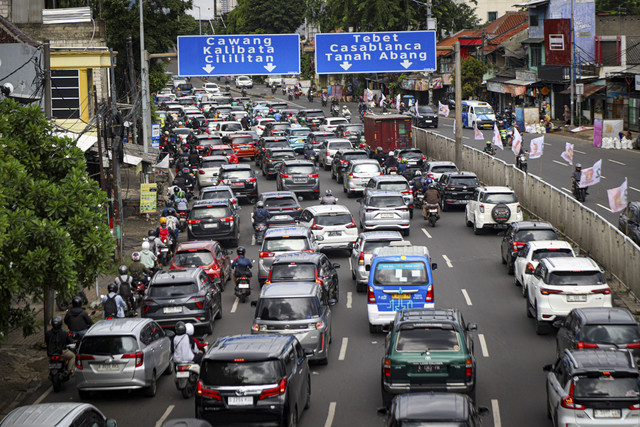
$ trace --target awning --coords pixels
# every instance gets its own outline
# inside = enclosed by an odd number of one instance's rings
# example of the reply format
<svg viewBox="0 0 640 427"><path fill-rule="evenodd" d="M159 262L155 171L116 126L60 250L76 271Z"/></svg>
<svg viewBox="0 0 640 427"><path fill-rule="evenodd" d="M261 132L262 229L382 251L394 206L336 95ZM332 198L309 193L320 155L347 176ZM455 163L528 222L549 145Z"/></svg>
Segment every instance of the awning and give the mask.
<svg viewBox="0 0 640 427"><path fill-rule="evenodd" d="M588 97L592 95L605 88L605 85L588 84L584 84L584 92L582 96L584 97ZM568 88L560 92L560 94L570 94L571 92L571 87L568 87Z"/></svg>
<svg viewBox="0 0 640 427"><path fill-rule="evenodd" d="M540 5L547 4L551 1L549 0L532 0L532 1L515 4L512 6L517 7L534 7Z"/></svg>
<svg viewBox="0 0 640 427"><path fill-rule="evenodd" d="M527 38L520 43L523 44L539 44L544 42L544 39L542 38Z"/></svg>
<svg viewBox="0 0 640 427"><path fill-rule="evenodd" d="M130 165L135 166L137 166L143 159L139 157L135 156L129 155L125 153L123 157L123 162ZM108 150L107 153L110 160L111 160L112 156L112 154L111 150Z"/></svg>
<svg viewBox="0 0 640 427"><path fill-rule="evenodd" d="M84 153L91 148L97 141L97 137L92 135L84 134L81 135L77 133L71 132L54 132L55 136L63 137L67 137L74 141L79 149L80 148Z"/></svg>
<svg viewBox="0 0 640 427"><path fill-rule="evenodd" d="M503 83L507 84L521 86L528 86L536 83L540 80L528 81L530 80L511 79Z"/></svg>

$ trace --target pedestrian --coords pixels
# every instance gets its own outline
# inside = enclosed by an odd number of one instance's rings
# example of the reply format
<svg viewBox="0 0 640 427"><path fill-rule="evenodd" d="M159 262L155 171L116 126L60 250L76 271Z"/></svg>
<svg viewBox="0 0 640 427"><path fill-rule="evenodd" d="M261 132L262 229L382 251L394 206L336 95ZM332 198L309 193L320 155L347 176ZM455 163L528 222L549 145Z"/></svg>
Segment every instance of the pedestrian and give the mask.
<svg viewBox="0 0 640 427"><path fill-rule="evenodd" d="M568 105L564 105L564 110L563 117L565 121L566 124L569 125L571 121L571 116L570 109Z"/></svg>

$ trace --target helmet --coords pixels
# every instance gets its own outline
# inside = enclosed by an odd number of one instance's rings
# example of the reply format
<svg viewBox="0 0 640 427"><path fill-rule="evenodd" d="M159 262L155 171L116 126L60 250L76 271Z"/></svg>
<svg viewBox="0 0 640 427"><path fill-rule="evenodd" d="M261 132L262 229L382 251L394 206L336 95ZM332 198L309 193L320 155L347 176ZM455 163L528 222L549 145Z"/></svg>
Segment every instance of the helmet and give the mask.
<svg viewBox="0 0 640 427"><path fill-rule="evenodd" d="M349 108L345 105L344 104L342 108L344 109L348 109Z"/></svg>
<svg viewBox="0 0 640 427"><path fill-rule="evenodd" d="M55 316L51 321L51 325L54 330L58 330L61 329L62 325L62 318L59 316Z"/></svg>
<svg viewBox="0 0 640 427"><path fill-rule="evenodd" d="M150 243L148 241L144 241L142 244L142 250L149 250L150 248Z"/></svg>
<svg viewBox="0 0 640 427"><path fill-rule="evenodd" d="M185 198L186 196L185 192L182 190L181 189L178 193L178 198Z"/></svg>
<svg viewBox="0 0 640 427"><path fill-rule="evenodd" d="M376 146L376 152L381 152L383 151L382 147L378 146L377 148Z"/></svg>
<svg viewBox="0 0 640 427"><path fill-rule="evenodd" d="M118 271L120 275L124 275L128 274L128 269L126 265L121 265L118 269Z"/></svg>
<svg viewBox="0 0 640 427"><path fill-rule="evenodd" d="M259 208L263 208L264 206L264 202L260 201L256 203L256 207Z"/></svg>
<svg viewBox="0 0 640 427"><path fill-rule="evenodd" d="M487 141L486 144L488 146L489 146L493 143L491 141Z"/></svg>
<svg viewBox="0 0 640 427"><path fill-rule="evenodd" d="M131 257L132 261L136 262L140 261L141 257L140 253L136 251L131 254Z"/></svg>
<svg viewBox="0 0 640 427"><path fill-rule="evenodd" d="M389 152L389 157L395 157L395 153L392 151Z"/></svg>
<svg viewBox="0 0 640 427"><path fill-rule="evenodd" d="M419 170L418 169L415 173L415 176L422 176L422 172Z"/></svg>
<svg viewBox="0 0 640 427"><path fill-rule="evenodd" d="M82 298L79 296L74 296L72 299L71 304L72 302L72 307L77 308L82 306Z"/></svg>
<svg viewBox="0 0 640 427"><path fill-rule="evenodd" d="M246 252L246 250L244 246L239 246L237 249L237 254L241 256L244 256Z"/></svg>
<svg viewBox="0 0 640 427"><path fill-rule="evenodd" d="M175 216L176 214L176 212L174 208L170 207L167 210L167 216Z"/></svg>
<svg viewBox="0 0 640 427"><path fill-rule="evenodd" d="M181 188L177 186L175 186L174 189L174 194L178 195L181 190Z"/></svg>
<svg viewBox="0 0 640 427"><path fill-rule="evenodd" d="M435 189L436 187L435 183L432 182L428 184L428 187L431 189Z"/></svg>
<svg viewBox="0 0 640 427"><path fill-rule="evenodd" d="M108 287L107 288L109 293L114 292L114 293L117 292L117 288L118 288L116 284L114 283L109 283Z"/></svg>
<svg viewBox="0 0 640 427"><path fill-rule="evenodd" d="M187 335L192 336L194 333L194 325L191 323L186 323L186 325L185 326Z"/></svg>
<svg viewBox="0 0 640 427"><path fill-rule="evenodd" d="M408 163L408 159L404 158L402 159L402 163Z"/></svg>
<svg viewBox="0 0 640 427"><path fill-rule="evenodd" d="M581 165L580 163L576 163L575 168L576 170L580 170L581 169Z"/></svg>
<svg viewBox="0 0 640 427"><path fill-rule="evenodd" d="M157 236L156 231L155 229L152 229L148 231L148 236L154 238Z"/></svg>
<svg viewBox="0 0 640 427"><path fill-rule="evenodd" d="M327 196L332 196L332 190L328 189L328 191L327 189L325 193L326 195Z"/></svg>
<svg viewBox="0 0 640 427"><path fill-rule="evenodd" d="M176 335L184 335L186 332L186 326L184 322L182 321L178 321L176 324L175 329Z"/></svg>
<svg viewBox="0 0 640 427"><path fill-rule="evenodd" d="M365 142L361 142L360 144L360 148L366 148L366 144Z"/></svg>
<svg viewBox="0 0 640 427"><path fill-rule="evenodd" d="M427 184L431 184L433 183L433 179L429 178L427 178L426 182Z"/></svg>
<svg viewBox="0 0 640 427"><path fill-rule="evenodd" d="M160 217L159 222L162 225L166 225L167 223L167 218L163 216L164 217Z"/></svg>
<svg viewBox="0 0 640 427"><path fill-rule="evenodd" d="M189 174L189 172L190 172L188 168L183 168L182 171L183 174Z"/></svg>

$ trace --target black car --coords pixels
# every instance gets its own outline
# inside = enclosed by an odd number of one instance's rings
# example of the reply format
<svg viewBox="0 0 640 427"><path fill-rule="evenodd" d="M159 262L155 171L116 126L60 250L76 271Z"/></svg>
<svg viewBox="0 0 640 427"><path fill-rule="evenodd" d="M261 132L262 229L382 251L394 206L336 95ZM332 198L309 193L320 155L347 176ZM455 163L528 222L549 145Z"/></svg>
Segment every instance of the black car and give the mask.
<svg viewBox="0 0 640 427"><path fill-rule="evenodd" d="M263 202L266 210L270 212L271 216L269 220L269 225L295 225L296 221L300 216L302 209L298 199L294 193L290 191L277 191L275 192L265 192L260 194L258 201ZM254 207L254 213L256 208Z"/></svg>
<svg viewBox="0 0 640 427"><path fill-rule="evenodd" d="M255 164L258 166L262 166L262 157L268 149L273 148L290 148L289 141L284 137L278 136L273 137L261 137L258 142L256 146L255 159Z"/></svg>
<svg viewBox="0 0 640 427"><path fill-rule="evenodd" d="M231 164L229 165L221 165L219 172L219 183L231 187L235 196L239 199L245 199L251 201L255 201L258 196L258 183L254 172L249 165L243 164Z"/></svg>
<svg viewBox="0 0 640 427"><path fill-rule="evenodd" d="M438 114L429 106L424 106L420 105L418 108L418 112L416 113L414 108L411 109L412 119L412 126L420 128L426 128L431 127L438 128Z"/></svg>
<svg viewBox="0 0 640 427"><path fill-rule="evenodd" d="M502 263L507 265L508 274L514 274L514 264L518 251L525 246L527 242L531 241L550 240L558 240L558 234L552 225L548 222L536 221L522 221L511 223L506 230L501 243L501 259Z"/></svg>
<svg viewBox="0 0 640 427"><path fill-rule="evenodd" d="M173 328L178 321L190 322L196 327L203 327L208 334L212 332L214 320L222 318L222 303L221 296L222 290L219 284L213 282L202 268L188 268L184 269L157 272L150 281L144 301L141 308L141 317L153 319L164 328Z"/></svg>
<svg viewBox="0 0 640 427"><path fill-rule="evenodd" d="M210 347L202 361L195 402L195 416L199 419L205 419L213 425L250 424L288 426L299 425L299 419L305 409L310 406L311 393L310 376L307 356L301 345L293 335L266 335L240 335L218 338Z"/></svg>
<svg viewBox="0 0 640 427"><path fill-rule="evenodd" d="M295 152L290 148L271 148L266 150L261 159L262 173L267 179L271 178L275 178L280 168L281 163L286 160L295 159Z"/></svg>
<svg viewBox="0 0 640 427"><path fill-rule="evenodd" d="M237 245L239 236L239 214L232 200L224 200L217 199L213 200L204 200L195 202L190 211L188 219L188 226L187 230L188 240L207 240L230 241L233 246Z"/></svg>
<svg viewBox="0 0 640 427"><path fill-rule="evenodd" d="M319 126L321 121L326 117L325 113L320 109L306 109L299 111L297 118L301 125L309 127L312 131L317 130Z"/></svg>
<svg viewBox="0 0 640 427"><path fill-rule="evenodd" d="M283 161L280 166L276 179L276 186L279 191L292 191L296 194L308 195L317 200L320 195L320 182L317 169L313 162L306 160L301 160L293 159Z"/></svg>
<svg viewBox="0 0 640 427"><path fill-rule="evenodd" d="M354 147L357 147L360 142L361 137L364 136L364 124L353 124L339 124L335 130L335 137L349 139Z"/></svg>
<svg viewBox="0 0 640 427"><path fill-rule="evenodd" d="M347 170L350 165L352 160L363 159L369 159L368 151L356 149L342 149L337 151L332 160L331 165L331 178L336 179L338 183L343 183L343 173Z"/></svg>
<svg viewBox="0 0 640 427"><path fill-rule="evenodd" d="M287 121L281 121L279 122L273 121L267 122L263 131L263 136L267 137L268 136L281 136L285 135L285 130L290 127L291 127L291 123Z"/></svg>
<svg viewBox="0 0 640 427"><path fill-rule="evenodd" d="M626 308L598 307L590 308L577 308L572 310L564 320L557 322L560 323L556 339L556 352L559 357L565 349L574 350L599 348L604 349L629 349L636 359L640 358L640 324Z"/></svg>
<svg viewBox="0 0 640 427"><path fill-rule="evenodd" d="M636 244L640 245L640 202L629 202L627 208L627 209L622 210L619 216L619 222L618 227L623 233L628 235Z"/></svg>
<svg viewBox="0 0 640 427"><path fill-rule="evenodd" d="M385 427L398 427L406 425L443 425L461 427L479 427L482 423L480 418L489 413L489 409L485 407L476 407L472 399L465 395L454 393L417 393L399 395L395 397L389 410L381 409L380 413L387 416Z"/></svg>
<svg viewBox="0 0 640 427"><path fill-rule="evenodd" d="M442 210L445 211L451 206L457 205L462 206L466 205L473 197L475 189L480 186L479 180L475 174L471 172L460 172L456 173L444 173L436 183L436 186L439 193L439 197Z"/></svg>
<svg viewBox="0 0 640 427"><path fill-rule="evenodd" d="M275 257L270 269L267 281L264 283L289 282L320 282L328 293L329 297L338 301L339 297L339 281L338 274L336 270L340 265L336 263L332 263L326 255L322 253L306 252L283 254Z"/></svg>

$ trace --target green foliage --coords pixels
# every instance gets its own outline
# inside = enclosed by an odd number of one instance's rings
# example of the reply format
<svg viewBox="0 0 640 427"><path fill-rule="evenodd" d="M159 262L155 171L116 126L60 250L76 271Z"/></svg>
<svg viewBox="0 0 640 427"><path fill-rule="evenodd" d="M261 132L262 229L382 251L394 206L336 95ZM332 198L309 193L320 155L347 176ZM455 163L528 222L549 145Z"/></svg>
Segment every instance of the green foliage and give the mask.
<svg viewBox="0 0 640 427"><path fill-rule="evenodd" d="M301 78L305 80L309 79L313 79L315 76L315 68L313 54L307 52L303 52L301 56Z"/></svg>
<svg viewBox="0 0 640 427"><path fill-rule="evenodd" d="M596 0L596 13L607 13L613 15L640 15L640 3L636 0Z"/></svg>
<svg viewBox="0 0 640 427"><path fill-rule="evenodd" d="M62 294L71 295L79 286L91 286L97 274L105 270L110 261L115 245L105 220L106 194L98 188L96 181L88 178L84 154L70 139L50 136L51 126L38 106L22 107L12 100L2 100L0 106L0 183L0 248L0 332L5 333L19 326L25 335L34 332L35 324L32 303L42 302L47 285Z"/></svg>
<svg viewBox="0 0 640 427"><path fill-rule="evenodd" d="M464 2L457 3L455 0L438 0L438 2L434 2L432 13L437 20L438 30L443 33L445 37L449 36L464 29L473 29L479 24L479 20L474 13L476 8Z"/></svg>
<svg viewBox="0 0 640 427"><path fill-rule="evenodd" d="M466 99L473 96L477 96L477 92L481 85L483 76L487 69L486 65L479 61L473 57L468 57L463 60L462 59L461 68L462 98Z"/></svg>
<svg viewBox="0 0 640 427"><path fill-rule="evenodd" d="M293 33L304 21L305 3L301 1L279 0L272 0L268 1L258 0L238 0L238 6L231 11L227 16L225 33L230 34L280 34Z"/></svg>

